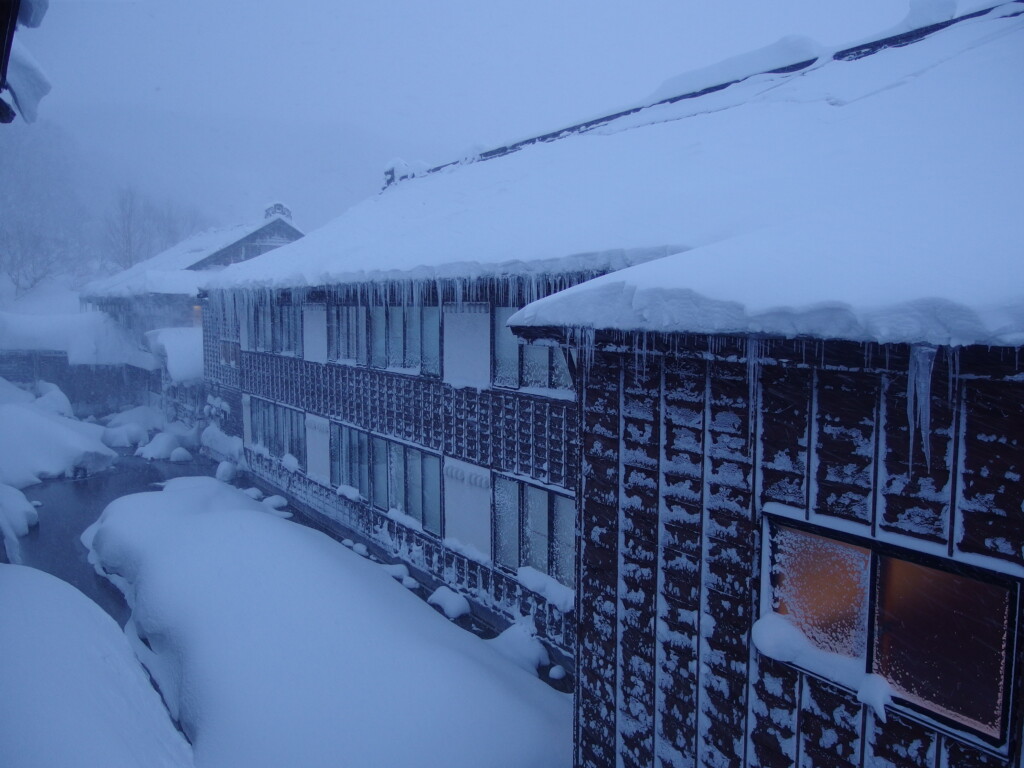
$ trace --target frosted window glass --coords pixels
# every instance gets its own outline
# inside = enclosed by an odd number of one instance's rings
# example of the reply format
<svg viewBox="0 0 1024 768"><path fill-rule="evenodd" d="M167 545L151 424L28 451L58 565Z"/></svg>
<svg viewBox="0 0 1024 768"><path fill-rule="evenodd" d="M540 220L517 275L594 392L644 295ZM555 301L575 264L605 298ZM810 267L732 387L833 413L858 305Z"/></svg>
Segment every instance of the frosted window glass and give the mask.
<svg viewBox="0 0 1024 768"><path fill-rule="evenodd" d="M522 349L523 357L523 385L527 387L538 387L545 388L549 387L549 352L550 348L546 346L524 345Z"/></svg>
<svg viewBox="0 0 1024 768"><path fill-rule="evenodd" d="M554 515L553 533L555 538L552 547L552 570L551 575L564 585L574 588L575 570L575 501L565 496L554 495L553 511Z"/></svg>
<svg viewBox="0 0 1024 768"><path fill-rule="evenodd" d="M527 550L524 554L524 563L543 573L547 573L549 566L549 492L526 484L525 489L525 504L526 518L525 522Z"/></svg>
<svg viewBox="0 0 1024 768"><path fill-rule="evenodd" d="M374 506L386 510L388 506L388 484L389 480L387 443L382 438L371 438L372 456L373 485L372 490Z"/></svg>
<svg viewBox="0 0 1024 768"><path fill-rule="evenodd" d="M371 326L370 330L371 340L371 355L370 364L375 367L387 367L387 326L386 309L382 306L375 306L370 308L370 314Z"/></svg>
<svg viewBox="0 0 1024 768"><path fill-rule="evenodd" d="M499 564L514 569L519 567L519 538L520 534L519 517L519 496L520 484L516 481L501 477L496 477L493 484L494 502L494 537L495 561Z"/></svg>
<svg viewBox="0 0 1024 768"><path fill-rule="evenodd" d="M494 383L502 386L519 387L519 367L520 345L517 338L506 325L507 320L517 309L513 307L496 307L494 317L494 348L495 360Z"/></svg>
<svg viewBox="0 0 1024 768"><path fill-rule="evenodd" d="M440 536L442 531L441 489L441 470L439 457L428 454L422 454L423 458L422 469L423 495L423 526L425 530L436 535Z"/></svg>
<svg viewBox="0 0 1024 768"><path fill-rule="evenodd" d="M415 368L420 366L421 348L421 313L419 307L414 306L405 308L404 318L405 322L405 331L404 336L405 346L404 367Z"/></svg>
<svg viewBox="0 0 1024 768"><path fill-rule="evenodd" d="M403 309L399 307L389 307L388 312L388 366L397 368L405 365L405 330Z"/></svg>
<svg viewBox="0 0 1024 768"><path fill-rule="evenodd" d="M551 387L559 389L573 389L573 384L566 359L566 351L560 347L551 348Z"/></svg>
<svg viewBox="0 0 1024 768"><path fill-rule="evenodd" d="M1006 588L885 556L879 558L879 594L876 608L875 671L887 679L899 696L996 738L1000 735L1002 727L1010 602L1010 593Z"/></svg>
<svg viewBox="0 0 1024 768"><path fill-rule="evenodd" d="M406 482L407 488L405 513L423 523L423 499L424 491L422 473L422 452L412 449L406 449Z"/></svg>
<svg viewBox="0 0 1024 768"><path fill-rule="evenodd" d="M817 648L854 658L865 658L867 649L867 615L869 595L870 552L866 549L795 529L779 525L775 533L772 572L775 612L791 616L793 623Z"/></svg>
<svg viewBox="0 0 1024 768"><path fill-rule="evenodd" d="M405 511L405 449L401 444L389 443L389 508Z"/></svg>
<svg viewBox="0 0 1024 768"><path fill-rule="evenodd" d="M440 309L436 306L423 306L421 314L421 373L440 375Z"/></svg>

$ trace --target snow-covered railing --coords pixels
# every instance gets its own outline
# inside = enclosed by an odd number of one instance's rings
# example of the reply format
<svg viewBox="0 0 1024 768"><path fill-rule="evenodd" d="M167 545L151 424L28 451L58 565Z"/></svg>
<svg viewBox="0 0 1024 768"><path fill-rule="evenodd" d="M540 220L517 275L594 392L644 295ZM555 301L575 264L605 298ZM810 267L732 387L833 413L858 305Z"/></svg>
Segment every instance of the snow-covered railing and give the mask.
<svg viewBox="0 0 1024 768"><path fill-rule="evenodd" d="M481 152L473 161L487 160L508 155L534 144L552 142L570 135L579 134L648 109L699 97L722 90L760 75L779 74L789 74L806 69L819 61L817 56L787 65L762 71L752 72L744 77L728 80L572 125L560 129ZM835 52L830 56L833 61L851 61L875 54L889 48L906 46L958 23L986 15L996 8L1006 5L1020 5L1021 9L1008 15L1018 15L1024 12L1024 0L1011 0L947 20L864 43ZM393 166L385 170L384 190L400 181L418 176L427 175L461 164L464 160L456 160L432 167L418 173L402 173Z"/></svg>

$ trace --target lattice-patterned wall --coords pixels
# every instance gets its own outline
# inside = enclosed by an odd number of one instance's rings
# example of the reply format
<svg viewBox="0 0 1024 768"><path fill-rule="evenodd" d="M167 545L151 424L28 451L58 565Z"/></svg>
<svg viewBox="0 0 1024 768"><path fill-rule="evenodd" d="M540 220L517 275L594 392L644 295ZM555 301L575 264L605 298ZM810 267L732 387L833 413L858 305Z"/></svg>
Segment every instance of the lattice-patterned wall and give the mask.
<svg viewBox="0 0 1024 768"><path fill-rule="evenodd" d="M246 455L250 470L267 482L345 529L358 533L399 559L464 593L472 596L477 603L511 621L525 615L533 616L538 636L570 657L574 654L575 624L573 615L564 613L511 577L447 548L435 538L401 524L365 504L352 502L340 496L332 489L310 480L303 475L284 471L278 463L247 449Z"/></svg>
<svg viewBox="0 0 1024 768"><path fill-rule="evenodd" d="M857 521L861 534L957 561L986 556L992 569L1024 575L1024 496L1019 481L1024 465L1024 370L1016 350L972 348L955 353L939 349L927 381L931 424L911 423L906 402L911 349L860 344L678 337L642 342L617 336L600 337L582 386L583 406L576 758L577 766L918 766L932 768L1018 765L1020 711L1011 725L1011 756L1001 757L895 711L883 725L852 691L758 654L749 637L760 606L762 507L771 501L816 514L818 524L843 528ZM645 347L645 354L601 351ZM1024 660L1019 641L1014 652L1018 671ZM930 450L926 460L922 439L923 426ZM1020 701L1020 672L1013 695Z"/></svg>
<svg viewBox="0 0 1024 768"><path fill-rule="evenodd" d="M575 489L575 449L578 434L574 402L518 393L453 387L434 378L407 375L355 366L315 363L288 356L243 351L241 370L241 391L339 421L382 435L409 441L452 457L501 471L516 473L571 490Z"/></svg>

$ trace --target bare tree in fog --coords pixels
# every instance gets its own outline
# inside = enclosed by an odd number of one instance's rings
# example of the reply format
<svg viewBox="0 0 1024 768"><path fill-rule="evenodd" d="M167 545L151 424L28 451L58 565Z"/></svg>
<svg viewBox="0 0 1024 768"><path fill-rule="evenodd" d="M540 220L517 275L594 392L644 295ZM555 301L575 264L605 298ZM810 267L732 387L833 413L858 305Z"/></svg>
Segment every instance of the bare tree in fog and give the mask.
<svg viewBox="0 0 1024 768"><path fill-rule="evenodd" d="M105 220L105 236L108 260L118 268L126 269L154 254L154 225L146 210L148 206L140 192L136 188L128 186L118 190L115 197L113 208Z"/></svg>
<svg viewBox="0 0 1024 768"><path fill-rule="evenodd" d="M157 201L147 196L131 185L119 189L115 196L113 206L105 220L105 243L108 263L118 268L125 269L173 245L209 225L211 221L197 209L170 201Z"/></svg>

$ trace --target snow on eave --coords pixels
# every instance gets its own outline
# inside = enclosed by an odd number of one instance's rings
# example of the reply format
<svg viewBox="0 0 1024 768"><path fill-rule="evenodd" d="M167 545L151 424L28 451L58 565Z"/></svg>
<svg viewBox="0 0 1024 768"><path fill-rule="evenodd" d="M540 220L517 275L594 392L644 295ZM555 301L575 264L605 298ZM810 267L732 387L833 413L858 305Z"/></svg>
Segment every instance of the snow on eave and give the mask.
<svg viewBox="0 0 1024 768"><path fill-rule="evenodd" d="M408 269L387 269L329 272L311 278L301 274L286 275L269 280L256 276L244 279L231 276L227 271L204 275L202 287L213 289L247 288L252 289L270 288L281 289L335 285L358 285L402 282L409 283L429 283L448 280L471 281L492 278L541 278L558 275L592 275L615 271L687 250L685 246L670 245L630 248L615 248L604 251L528 260L513 260L494 263L475 261L459 261L433 265L421 265Z"/></svg>
<svg viewBox="0 0 1024 768"><path fill-rule="evenodd" d="M7 71L6 84L13 98L15 108L25 121L31 123L37 119L39 103L51 90L51 84L38 64L25 47L15 38L12 47Z"/></svg>
<svg viewBox="0 0 1024 768"><path fill-rule="evenodd" d="M908 216L884 219L898 241L905 238L908 222L929 240L966 218L994 219L993 234L1008 234L1006 222L1021 218L1006 209L1022 195L1016 169L1021 154L1006 150L1020 142L1012 128L1024 121L1019 94L1024 92L1019 49L1007 47L1006 38L1020 38L1021 18L1003 18L1024 11L1024 3L1011 3L996 11L945 27L906 46L898 39L872 56L849 55L798 71L756 75L726 88L646 109L593 128L481 162L463 164L409 180L359 204L307 238L212 276L209 287L297 287L372 280L501 274L506 265L517 261L539 270L571 254L602 253L636 244L705 246L792 219L827 219L846 210L873 228L882 207ZM991 236L972 243L962 235L949 239L971 255ZM948 243L937 252L951 253Z"/></svg>

